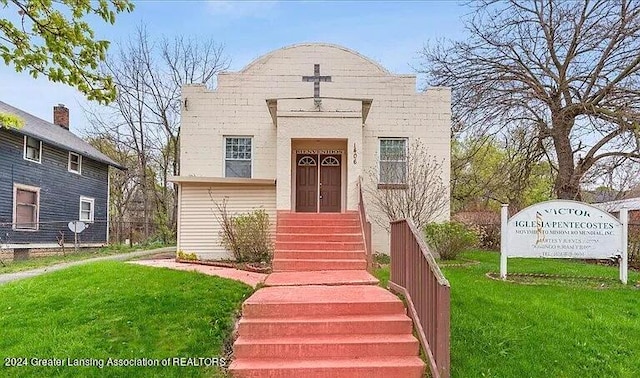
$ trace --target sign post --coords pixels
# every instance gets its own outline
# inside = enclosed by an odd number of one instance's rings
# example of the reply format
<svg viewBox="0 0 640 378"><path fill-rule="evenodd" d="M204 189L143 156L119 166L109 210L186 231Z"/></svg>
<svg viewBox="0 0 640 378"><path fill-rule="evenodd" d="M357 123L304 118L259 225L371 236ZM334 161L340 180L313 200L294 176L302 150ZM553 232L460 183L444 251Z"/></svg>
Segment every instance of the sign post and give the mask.
<svg viewBox="0 0 640 378"><path fill-rule="evenodd" d="M535 204L526 208L509 218L508 213L508 205L502 205L501 214L501 244L500 277L504 280L507 276L507 261L509 257L542 258L594 259L620 259L620 281L626 285L628 278L627 242L628 228L628 209L621 209L619 219L600 209L585 203L567 200L553 200Z"/></svg>
<svg viewBox="0 0 640 378"><path fill-rule="evenodd" d="M622 283L627 284L628 278L628 209L623 207L620 211L620 221L622 224L621 241L620 272L620 279Z"/></svg>
<svg viewBox="0 0 640 378"><path fill-rule="evenodd" d="M508 220L508 204L502 204L501 211L501 242L500 271L500 278L506 281L507 275L507 234L508 230L507 226Z"/></svg>

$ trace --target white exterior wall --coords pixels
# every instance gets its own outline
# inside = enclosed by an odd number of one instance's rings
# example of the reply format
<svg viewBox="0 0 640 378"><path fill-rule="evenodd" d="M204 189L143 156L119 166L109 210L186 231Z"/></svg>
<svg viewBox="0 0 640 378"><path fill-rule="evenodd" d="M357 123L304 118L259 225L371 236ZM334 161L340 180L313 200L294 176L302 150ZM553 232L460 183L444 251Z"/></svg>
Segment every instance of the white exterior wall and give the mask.
<svg viewBox="0 0 640 378"><path fill-rule="evenodd" d="M275 186L225 186L183 185L181 189L179 213L178 250L188 253L196 253L200 259L216 260L233 258L233 256L223 248L220 242L221 225L216 217L219 213L215 203L222 204L223 198L227 198L226 208L229 214L236 215L249 212L255 209L263 209L268 213L273 229L275 230L276 219L275 200Z"/></svg>
<svg viewBox="0 0 640 378"><path fill-rule="evenodd" d="M451 122L450 99L450 90L446 88L433 88L423 93L392 96L376 103L375 99L364 130L365 162L365 178L369 178L371 170L376 169L378 161L379 138L388 137L407 137L409 146L418 140L425 145L429 154L442 162L443 169L442 180L448 188L450 181L450 130ZM384 218L369 205L367 211L372 223L372 244L376 252L388 253L389 247L389 233L374 220ZM440 220L449 220L449 205ZM364 185L373 185L368 180Z"/></svg>
<svg viewBox="0 0 640 378"><path fill-rule="evenodd" d="M211 91L199 85L184 86L182 95L183 101L181 143L181 176L220 177L224 176L224 136L253 136L253 178L277 179L277 189L273 190L277 210L292 210L291 151L291 139L341 139L346 141L347 186L345 210L357 210L357 177L369 178L367 172L376 167L379 141L380 137L409 137L409 145L417 138L421 139L432 155L441 160L445 168L450 167L450 91L446 88L435 88L417 94L415 75L393 75L374 62L348 49L327 44L303 44L277 50L258 59L239 72L219 74L217 90ZM354 99L371 99L372 103L366 122L362 126L362 105L360 101L324 99L321 111L316 111L312 99L290 100L284 98L313 97L313 83L302 81L302 76L312 76L314 64L320 64L320 74L332 76L332 81L320 83L321 96ZM372 221L374 250L388 253L388 235ZM278 99L277 122L276 127L266 103L266 99ZM352 155L355 142L358 160L353 164ZM378 216L368 203L367 210L372 218ZM442 178L445 183L449 183L449 171L445 170ZM189 210L185 209L181 212L186 215ZM448 219L449 213L442 217Z"/></svg>

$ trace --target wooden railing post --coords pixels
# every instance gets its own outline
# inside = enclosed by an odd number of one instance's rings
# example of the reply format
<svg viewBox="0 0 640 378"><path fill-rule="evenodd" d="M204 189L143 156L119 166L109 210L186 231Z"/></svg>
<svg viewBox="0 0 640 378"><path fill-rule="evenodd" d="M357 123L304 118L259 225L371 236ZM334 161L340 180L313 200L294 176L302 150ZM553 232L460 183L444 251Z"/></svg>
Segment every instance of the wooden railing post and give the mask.
<svg viewBox="0 0 640 378"><path fill-rule="evenodd" d="M409 280L414 278L411 271L413 267L412 261L410 261L414 251L408 250L414 246L408 241L409 234L409 230L406 224L402 227L403 231L403 246L402 250L406 251L404 260L403 286L407 287L409 283L413 284L415 282Z"/></svg>
<svg viewBox="0 0 640 378"><path fill-rule="evenodd" d="M449 377L450 373L450 292L450 287L446 286L439 286L438 305L438 310L437 329L436 334L438 338L436 342L436 356L438 364L438 369L441 377Z"/></svg>
<svg viewBox="0 0 640 378"><path fill-rule="evenodd" d="M398 248L396 238L397 240L397 232L395 232L395 224L391 223L390 226L391 235L390 236L390 262L391 260L390 269L390 281L397 282L397 276L395 272L395 268L396 264L394 262L397 258L396 248Z"/></svg>

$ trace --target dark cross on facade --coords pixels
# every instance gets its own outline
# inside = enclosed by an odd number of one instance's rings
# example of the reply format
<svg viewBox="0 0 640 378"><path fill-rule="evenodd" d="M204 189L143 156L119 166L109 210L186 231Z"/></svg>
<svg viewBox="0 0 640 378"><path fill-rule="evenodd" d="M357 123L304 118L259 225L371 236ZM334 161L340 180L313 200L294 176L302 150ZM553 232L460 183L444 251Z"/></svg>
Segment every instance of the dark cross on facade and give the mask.
<svg viewBox="0 0 640 378"><path fill-rule="evenodd" d="M321 103L320 95L320 82L331 82L331 76L320 76L320 64L314 64L314 76L303 76L301 81L308 82L314 82L314 101L317 106Z"/></svg>

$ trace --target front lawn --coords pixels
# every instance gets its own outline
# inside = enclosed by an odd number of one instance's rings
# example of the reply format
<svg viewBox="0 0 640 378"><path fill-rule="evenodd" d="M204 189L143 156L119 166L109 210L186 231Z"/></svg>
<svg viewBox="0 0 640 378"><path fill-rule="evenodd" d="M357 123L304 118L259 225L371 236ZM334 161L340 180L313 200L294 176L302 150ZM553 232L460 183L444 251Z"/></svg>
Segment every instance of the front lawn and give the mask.
<svg viewBox="0 0 640 378"><path fill-rule="evenodd" d="M0 262L0 274L29 270L62 263L78 261L93 258L126 253L142 250L154 249L164 247L160 244L138 245L133 247L122 244L117 244L95 249L82 249L77 252L68 251L64 254L60 252L47 256L37 257L33 257L26 260L10 261L5 260Z"/></svg>
<svg viewBox="0 0 640 378"><path fill-rule="evenodd" d="M94 359L88 361L114 359L125 359L206 358L225 357L224 343L231 335L235 315L241 303L253 290L240 282L195 273L147 267L119 262L99 262L76 267L0 286L0 376L85 376L146 377L219 376L223 370L213 367L68 367L34 367L31 359L61 359L68 365L68 359ZM5 367L7 357L26 358L27 367ZM172 359L170 364L175 365L179 362Z"/></svg>
<svg viewBox="0 0 640 378"><path fill-rule="evenodd" d="M536 280L534 284L523 285L489 279L484 274L499 271L499 254L487 252L467 252L461 257L480 261L480 264L463 267L442 267L443 272L451 284L451 361L452 377L637 377L640 370L640 291L635 285L640 279L638 272L629 272L629 285L624 286L613 281L619 276L617 268L572 261L534 259L509 259L509 272L565 274L570 275L610 277L602 284L567 282L566 286L561 280Z"/></svg>

